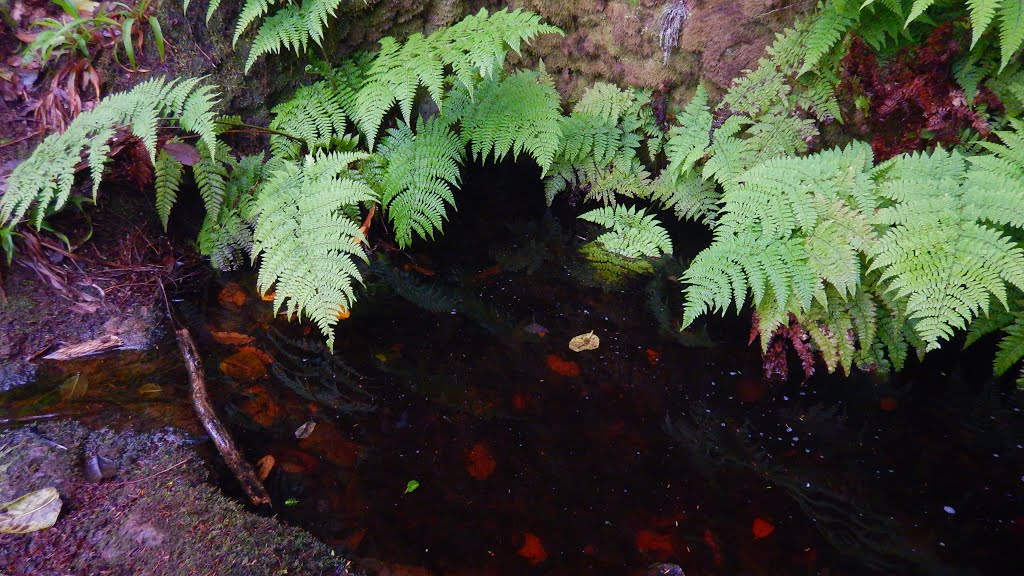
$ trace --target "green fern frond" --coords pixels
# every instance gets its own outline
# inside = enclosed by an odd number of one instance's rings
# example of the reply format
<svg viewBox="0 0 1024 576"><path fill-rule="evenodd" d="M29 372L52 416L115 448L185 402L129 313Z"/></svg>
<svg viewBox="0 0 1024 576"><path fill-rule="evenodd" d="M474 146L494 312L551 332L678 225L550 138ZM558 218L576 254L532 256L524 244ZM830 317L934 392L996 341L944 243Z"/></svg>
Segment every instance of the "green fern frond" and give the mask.
<svg viewBox="0 0 1024 576"><path fill-rule="evenodd" d="M365 158L365 153L308 155L302 163L281 161L259 190L253 207L254 223L252 258L260 262L258 288L264 293L275 291L274 309L311 319L326 337L329 347L333 346L333 327L342 311L350 309L355 299L355 284L363 281L357 262L366 258L359 242L363 239L359 221L346 215L346 209L362 202L377 201L374 191L345 167L354 161Z"/></svg>
<svg viewBox="0 0 1024 576"><path fill-rule="evenodd" d="M334 140L343 136L348 123L349 114L342 102L342 93L334 87L331 82L323 81L299 89L292 98L272 109L274 117L269 126L270 129L290 135L272 134L270 140L271 150L274 155L297 160L304 151L314 152L322 148L328 148ZM294 138L301 139L298 143Z"/></svg>
<svg viewBox="0 0 1024 576"><path fill-rule="evenodd" d="M710 225L715 225L720 208L721 194L713 184L695 174L691 174L680 178L672 178L664 174L654 183L651 200L658 203L666 209L672 210L678 219L685 220L702 221Z"/></svg>
<svg viewBox="0 0 1024 576"><path fill-rule="evenodd" d="M798 71L798 75L806 73L813 70L823 56L835 47L846 32L852 28L859 18L859 7L856 0L831 0L822 5L817 18L813 19L807 30L807 34L804 40L805 52L802 65Z"/></svg>
<svg viewBox="0 0 1024 576"><path fill-rule="evenodd" d="M443 221L447 218L446 205L455 206L452 188L458 188L460 181L460 166L464 149L461 139L451 131L447 124L435 118L422 122L416 133L405 123L388 131L379 148L379 153L386 161L381 184L381 203L394 227L395 238L401 248L411 245L414 233L424 239L432 239L435 231L441 229Z"/></svg>
<svg viewBox="0 0 1024 576"><path fill-rule="evenodd" d="M1006 306L1008 285L1024 288L1024 251L1000 230L984 225L978 216L987 220L993 209L975 210L971 199L980 193L970 184L977 176L966 177L967 163L957 153L938 152L899 157L880 166L876 171L879 193L895 202L876 214L875 221L890 228L871 251L871 268L880 270L887 289L897 299L905 299L908 315L929 350L938 347L939 341L949 339L956 329L963 329L976 317L988 311L993 297ZM1018 203L1024 190L1016 189L1007 198L1012 203ZM985 201L994 202L993 196L985 194Z"/></svg>
<svg viewBox="0 0 1024 576"><path fill-rule="evenodd" d="M92 193L97 194L109 150L109 141L121 129L127 130L143 141L152 161L156 161L157 126L160 121L198 132L202 142L216 147L212 109L217 99L212 87L199 87L199 78L177 82L156 78L141 83L129 91L105 97L91 110L82 113L72 121L65 132L48 136L29 157L12 171L7 184L7 191L0 199L0 225L19 223L34 206L34 225L40 226L44 217L64 207L70 195L76 166L85 153L93 182Z"/></svg>
<svg viewBox="0 0 1024 576"><path fill-rule="evenodd" d="M995 16L997 9L1004 0L967 0L967 4L969 8L972 32L972 38L971 47L973 48L991 23ZM1009 0L1010 3L1018 1L1016 0Z"/></svg>
<svg viewBox="0 0 1024 576"><path fill-rule="evenodd" d="M154 168L155 180L154 185L156 197L156 209L165 233L167 230L170 211L176 201L182 178L183 168L182 164L165 151L161 150L158 154Z"/></svg>
<svg viewBox="0 0 1024 576"><path fill-rule="evenodd" d="M234 270L245 262L250 254L253 246L252 231L254 224L253 205L255 198L254 193L261 183L265 169L270 169L278 164L278 159L264 165L262 154L243 157L237 162L229 158L224 163L228 169L225 192L220 210L215 213L207 212L198 237L199 252L210 259L212 265L219 270Z"/></svg>
<svg viewBox="0 0 1024 576"><path fill-rule="evenodd" d="M236 46L239 38L248 28L251 24L265 15L275 0L246 0L241 10L237 19L232 40L232 47ZM211 7L214 2L211 1Z"/></svg>
<svg viewBox="0 0 1024 576"><path fill-rule="evenodd" d="M998 345L998 349L995 355L993 363L993 371L996 376L1001 376L1024 357L1024 314L1019 313L1015 315L1014 321L1003 329L1004 334Z"/></svg>
<svg viewBox="0 0 1024 576"><path fill-rule="evenodd" d="M444 63L452 68L457 82L472 93L478 78L491 79L501 70L509 50L519 55L522 44L542 34L564 34L559 28L541 23L539 15L518 9L513 11L505 9L492 13L482 9L475 14L469 16L452 26L430 35L441 48L441 55Z"/></svg>
<svg viewBox="0 0 1024 576"><path fill-rule="evenodd" d="M473 156L481 160L494 156L497 161L511 153L514 158L524 152L530 154L540 166L543 174L550 168L558 151L561 138L561 118L558 93L547 76L533 71L520 71L499 81L482 82L475 97L475 103L461 117L462 135L469 138Z"/></svg>
<svg viewBox="0 0 1024 576"><path fill-rule="evenodd" d="M672 243L668 234L656 217L636 208L619 205L602 207L580 215L579 218L610 229L595 239L608 251L631 259L646 258L655 258L672 253Z"/></svg>
<svg viewBox="0 0 1024 576"><path fill-rule="evenodd" d="M711 143L711 132L713 119L708 102L708 95L703 85L700 85L688 104L678 116L678 125L672 128L668 136L665 151L669 162L666 172L676 179L681 178L692 169L704 156Z"/></svg>
<svg viewBox="0 0 1024 576"><path fill-rule="evenodd" d="M1024 43L1024 0L1004 0L999 10L999 31L1001 50L1001 57L1000 70L1004 70Z"/></svg>
<svg viewBox="0 0 1024 576"><path fill-rule="evenodd" d="M295 5L290 5L283 8L265 20L260 27L250 49L244 68L246 74L260 57L270 54L278 54L284 49L289 49L299 55L305 52L310 36L305 20L299 8Z"/></svg>
<svg viewBox="0 0 1024 576"><path fill-rule="evenodd" d="M631 198L646 197L650 195L652 183L650 179L650 175L640 162L633 160L615 161L608 169L597 172L589 177L590 189L585 198L586 201L597 202L605 206L616 206L618 197Z"/></svg>
<svg viewBox="0 0 1024 576"><path fill-rule="evenodd" d="M649 106L650 95L644 92L623 90L610 84L598 83L586 91L569 116L560 119L561 144L545 179L546 198L549 206L557 194L569 186L590 186L586 200L595 200L605 205L615 205L617 195L627 197L645 197L649 195L649 174L638 157L641 148L645 147L651 158L660 151L664 134L657 125Z"/></svg>

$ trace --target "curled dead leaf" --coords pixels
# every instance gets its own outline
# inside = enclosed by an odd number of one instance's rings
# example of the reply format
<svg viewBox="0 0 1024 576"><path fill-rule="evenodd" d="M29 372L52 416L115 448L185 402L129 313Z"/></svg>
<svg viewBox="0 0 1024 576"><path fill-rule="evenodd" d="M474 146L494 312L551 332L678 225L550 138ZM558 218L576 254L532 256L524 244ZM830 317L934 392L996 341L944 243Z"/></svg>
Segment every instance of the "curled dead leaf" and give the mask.
<svg viewBox="0 0 1024 576"><path fill-rule="evenodd" d="M118 472L116 464L108 458L96 455L92 455L86 459L85 465L84 476L89 482L98 483L104 479L114 477Z"/></svg>
<svg viewBox="0 0 1024 576"><path fill-rule="evenodd" d="M276 463L274 456L268 454L261 458L257 463L257 475L260 481L265 481L273 469Z"/></svg>
<svg viewBox="0 0 1024 576"><path fill-rule="evenodd" d="M307 421L294 431L295 437L299 439L304 439L309 437L313 432L316 427L316 421Z"/></svg>
<svg viewBox="0 0 1024 576"><path fill-rule="evenodd" d="M49 487L25 495L13 501L0 506L0 533L23 534L45 529L54 525L61 511L62 502L57 491L54 487Z"/></svg>
<svg viewBox="0 0 1024 576"><path fill-rule="evenodd" d="M570 340L569 345L571 351L578 352L597 349L600 345L600 341L599 337L595 335L593 331L576 336Z"/></svg>
<svg viewBox="0 0 1024 576"><path fill-rule="evenodd" d="M165 142L163 148L168 154L180 163L187 166L193 166L200 161L200 155L194 146L183 142Z"/></svg>

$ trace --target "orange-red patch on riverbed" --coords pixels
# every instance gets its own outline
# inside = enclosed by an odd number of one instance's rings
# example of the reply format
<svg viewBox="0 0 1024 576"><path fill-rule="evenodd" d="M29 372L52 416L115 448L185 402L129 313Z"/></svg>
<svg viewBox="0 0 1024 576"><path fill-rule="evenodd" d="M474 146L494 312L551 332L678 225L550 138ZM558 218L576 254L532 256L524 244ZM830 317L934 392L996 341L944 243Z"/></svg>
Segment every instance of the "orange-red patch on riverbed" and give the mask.
<svg viewBox="0 0 1024 576"><path fill-rule="evenodd" d="M525 558L530 564L535 565L542 563L547 559L548 555L539 537L530 532L524 533L522 546L517 550L517 554L521 557Z"/></svg>
<svg viewBox="0 0 1024 576"><path fill-rule="evenodd" d="M555 354L547 355L547 365L552 371L560 375L568 377L578 377L581 372L579 365L573 361L566 360Z"/></svg>
<svg viewBox="0 0 1024 576"><path fill-rule="evenodd" d="M494 472L496 468L496 462L487 446L482 442L477 442L472 448L467 455L466 470L472 477L478 480L484 480L490 477Z"/></svg>
<svg viewBox="0 0 1024 576"><path fill-rule="evenodd" d="M243 306L246 300L246 296L244 291L241 286L237 283L232 282L225 285L218 294L218 301L222 307L229 308L239 308Z"/></svg>
<svg viewBox="0 0 1024 576"><path fill-rule="evenodd" d="M635 538L636 547L639 552L645 554L661 559L665 559L674 555L674 549L670 535L657 532L650 530L644 529L637 532Z"/></svg>
<svg viewBox="0 0 1024 576"><path fill-rule="evenodd" d="M761 518L754 518L752 525L752 530L755 540L764 538L772 534L776 527L770 522Z"/></svg>
<svg viewBox="0 0 1024 576"><path fill-rule="evenodd" d="M267 375L264 358L264 354L258 352L255 348L249 347L244 347L234 354L223 360L220 364L220 370L225 374L238 380L256 380L262 378Z"/></svg>

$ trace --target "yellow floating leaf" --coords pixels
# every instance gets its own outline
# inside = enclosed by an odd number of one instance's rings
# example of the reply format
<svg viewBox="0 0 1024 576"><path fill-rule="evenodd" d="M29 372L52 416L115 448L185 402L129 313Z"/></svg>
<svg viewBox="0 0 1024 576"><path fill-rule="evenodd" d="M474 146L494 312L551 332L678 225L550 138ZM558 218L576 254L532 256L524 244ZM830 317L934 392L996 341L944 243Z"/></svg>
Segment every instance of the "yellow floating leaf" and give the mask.
<svg viewBox="0 0 1024 576"><path fill-rule="evenodd" d="M600 339L591 330L591 332L579 335L571 339L569 343L570 351L578 352L597 349L600 344Z"/></svg>
<svg viewBox="0 0 1024 576"><path fill-rule="evenodd" d="M155 396L161 394L162 390L161 386L154 383L146 383L138 388L137 393L141 396Z"/></svg>

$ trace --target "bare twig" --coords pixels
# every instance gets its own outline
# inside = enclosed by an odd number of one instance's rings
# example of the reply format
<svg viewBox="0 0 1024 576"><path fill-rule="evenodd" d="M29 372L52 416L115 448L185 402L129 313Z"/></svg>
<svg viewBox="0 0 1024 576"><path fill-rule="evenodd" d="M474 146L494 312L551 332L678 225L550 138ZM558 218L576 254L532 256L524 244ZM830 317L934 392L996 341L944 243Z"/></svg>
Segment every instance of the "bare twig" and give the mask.
<svg viewBox="0 0 1024 576"><path fill-rule="evenodd" d="M271 504L271 498L257 477L251 466L240 454L227 430L218 419L209 399L205 384L205 374L194 342L187 327L182 327L176 330L177 341L188 371L192 396L195 412L227 465L238 480L252 503L257 506Z"/></svg>

